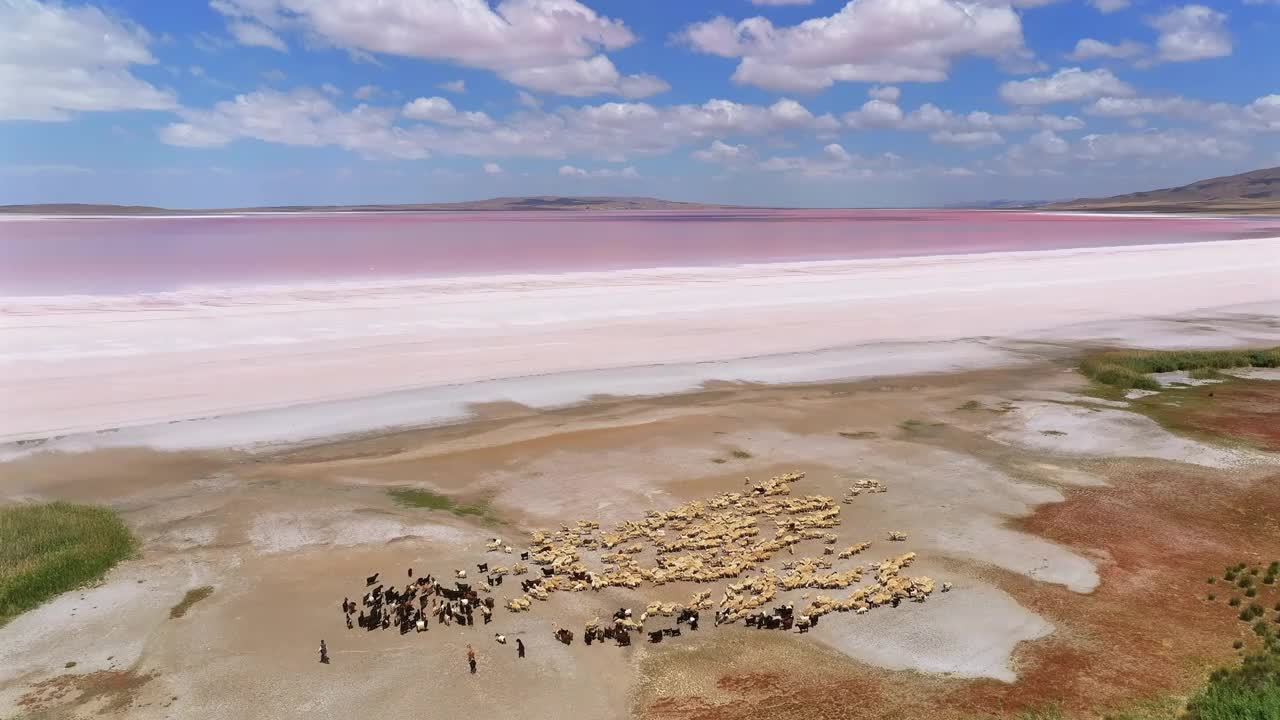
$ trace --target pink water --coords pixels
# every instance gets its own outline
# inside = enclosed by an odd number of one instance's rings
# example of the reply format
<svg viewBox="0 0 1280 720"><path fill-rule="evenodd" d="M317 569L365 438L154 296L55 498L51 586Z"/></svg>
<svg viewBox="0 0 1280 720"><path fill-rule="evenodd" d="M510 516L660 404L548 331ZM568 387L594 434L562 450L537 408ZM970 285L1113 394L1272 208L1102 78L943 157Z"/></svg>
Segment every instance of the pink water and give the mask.
<svg viewBox="0 0 1280 720"><path fill-rule="evenodd" d="M194 285L235 285L324 280L555 272L866 258L1187 242L1280 233L1276 219L1096 216L955 210L736 210L689 212L547 212L264 215L214 217L17 219L0 222L0 295L111 294L168 290Z"/></svg>

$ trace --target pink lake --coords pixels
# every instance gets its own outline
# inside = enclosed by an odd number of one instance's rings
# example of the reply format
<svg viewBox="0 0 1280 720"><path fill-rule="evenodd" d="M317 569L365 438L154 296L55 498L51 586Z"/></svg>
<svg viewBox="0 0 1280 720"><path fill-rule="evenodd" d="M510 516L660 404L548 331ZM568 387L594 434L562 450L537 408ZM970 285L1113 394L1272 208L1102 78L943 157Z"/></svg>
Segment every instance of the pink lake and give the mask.
<svg viewBox="0 0 1280 720"><path fill-rule="evenodd" d="M728 210L649 212L463 212L99 218L10 218L0 222L0 295L113 294L169 290L196 285L241 285L338 280L537 273L871 258L1189 242L1280 234L1280 219L1077 215L1001 211L905 210Z"/></svg>

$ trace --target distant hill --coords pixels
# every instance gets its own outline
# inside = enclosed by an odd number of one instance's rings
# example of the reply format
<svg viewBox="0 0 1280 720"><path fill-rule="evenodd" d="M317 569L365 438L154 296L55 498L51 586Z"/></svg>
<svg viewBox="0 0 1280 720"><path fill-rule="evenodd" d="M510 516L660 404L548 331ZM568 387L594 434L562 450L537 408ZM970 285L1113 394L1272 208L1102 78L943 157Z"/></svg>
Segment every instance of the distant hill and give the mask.
<svg viewBox="0 0 1280 720"><path fill-rule="evenodd" d="M683 202L644 197L529 196L525 197L502 197L483 200L449 203L346 205L307 205L204 209L171 209L147 206L66 203L13 205L0 205L0 213L56 215L120 215L124 216L206 214L226 214L252 212L396 212L419 211L502 211L577 210L683 210L733 208L738 206Z"/></svg>
<svg viewBox="0 0 1280 720"><path fill-rule="evenodd" d="M1202 180L1184 186L1101 198L1081 199L1042 205L1042 209L1067 210L1173 212L1280 212L1280 166L1235 175Z"/></svg>

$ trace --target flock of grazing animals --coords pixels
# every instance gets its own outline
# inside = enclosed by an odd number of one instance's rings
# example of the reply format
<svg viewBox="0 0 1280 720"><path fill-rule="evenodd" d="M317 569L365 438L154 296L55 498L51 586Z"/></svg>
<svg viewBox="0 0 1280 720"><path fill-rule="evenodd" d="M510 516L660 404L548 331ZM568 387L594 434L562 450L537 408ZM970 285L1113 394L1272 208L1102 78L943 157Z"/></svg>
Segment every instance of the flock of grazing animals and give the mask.
<svg viewBox="0 0 1280 720"><path fill-rule="evenodd" d="M536 601L547 601L551 593L663 585L678 582L708 583L732 579L716 604L709 589L695 592L686 603L651 602L637 618L630 609L620 608L606 624L595 618L583 628L585 642L611 640L629 646L632 632L643 632L651 619L675 617L676 627L649 632L650 643L681 634L680 625L697 630L701 612L714 609L715 625L743 622L747 627L806 631L827 613L852 611L859 614L881 606L896 606L904 600L923 602L936 588L932 578L903 574L916 558L912 551L882 561L836 570L827 556L846 561L871 549L867 541L836 551L840 506L831 498L819 495L792 497L791 488L805 473L789 473L750 486L746 491L722 493L709 499L692 501L666 511L650 511L643 520L622 522L610 530L601 530L598 521L582 520L553 531L533 531L529 545L512 566L477 564L487 583L477 591L465 583L466 571L455 570L456 590L419 580L423 608L431 594L469 618L471 608L493 609L493 598L480 599L480 591L490 593L507 576L521 576L521 593L506 600L505 607L513 613L531 611ZM841 599L819 594L797 613L792 603L781 604L768 614L762 610L782 592L816 590L843 590L871 579ZM818 539L824 546L823 557L791 558L778 569L766 564L783 551L793 556L795 545ZM855 480L842 501L847 504L860 494L886 492L885 486L875 479ZM496 537L486 545L489 552L513 554L512 547ZM567 644L574 640L574 632L558 626L553 637ZM403 632L416 623L395 612ZM889 541L906 541L905 533L889 532ZM539 567L539 573L530 573L530 564ZM648 554L654 559L651 563L641 561ZM445 616L460 617L450 609Z"/></svg>

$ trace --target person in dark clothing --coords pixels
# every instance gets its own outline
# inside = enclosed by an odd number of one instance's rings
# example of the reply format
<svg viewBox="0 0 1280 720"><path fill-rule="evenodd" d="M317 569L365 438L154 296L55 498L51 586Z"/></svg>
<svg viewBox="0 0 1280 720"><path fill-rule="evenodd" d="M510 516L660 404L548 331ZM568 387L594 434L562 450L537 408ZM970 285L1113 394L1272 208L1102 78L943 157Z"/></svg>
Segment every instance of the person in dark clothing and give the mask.
<svg viewBox="0 0 1280 720"><path fill-rule="evenodd" d="M525 658L525 647L521 639L518 638L516 642L516 647L518 655L518 658Z"/></svg>
<svg viewBox="0 0 1280 720"><path fill-rule="evenodd" d="M320 656L319 662L323 664L329 664L329 660L327 648L325 641L322 639L320 642L319 654Z"/></svg>
<svg viewBox="0 0 1280 720"><path fill-rule="evenodd" d="M475 651L469 643L467 646L467 651L468 663L471 674L476 674L477 670L477 663Z"/></svg>

